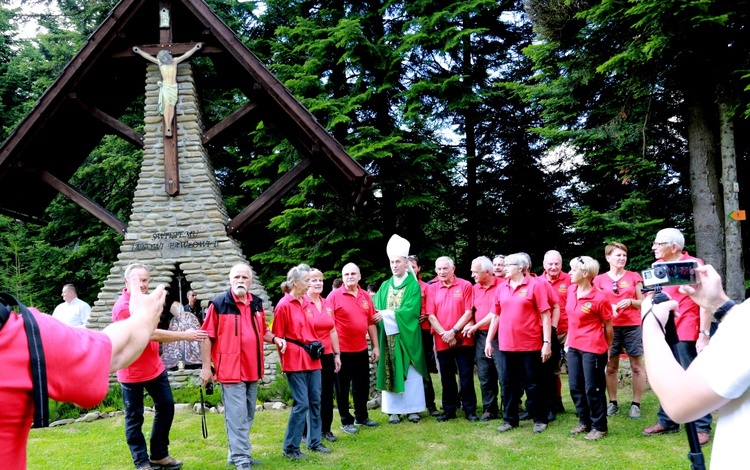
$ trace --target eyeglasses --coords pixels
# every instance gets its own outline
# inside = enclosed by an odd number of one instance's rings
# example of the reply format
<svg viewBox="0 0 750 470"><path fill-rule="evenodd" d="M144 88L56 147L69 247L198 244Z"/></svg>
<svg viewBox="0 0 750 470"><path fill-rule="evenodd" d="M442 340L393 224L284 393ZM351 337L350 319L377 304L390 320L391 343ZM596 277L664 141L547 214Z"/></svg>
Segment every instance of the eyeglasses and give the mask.
<svg viewBox="0 0 750 470"><path fill-rule="evenodd" d="M653 245L664 246L672 244L669 242L654 242Z"/></svg>
<svg viewBox="0 0 750 470"><path fill-rule="evenodd" d="M617 285L617 281L613 281L612 288L613 293L618 294L619 294L619 290Z"/></svg>
<svg viewBox="0 0 750 470"><path fill-rule="evenodd" d="M514 263L506 263L505 262L504 267L514 266L518 266L518 264Z"/></svg>

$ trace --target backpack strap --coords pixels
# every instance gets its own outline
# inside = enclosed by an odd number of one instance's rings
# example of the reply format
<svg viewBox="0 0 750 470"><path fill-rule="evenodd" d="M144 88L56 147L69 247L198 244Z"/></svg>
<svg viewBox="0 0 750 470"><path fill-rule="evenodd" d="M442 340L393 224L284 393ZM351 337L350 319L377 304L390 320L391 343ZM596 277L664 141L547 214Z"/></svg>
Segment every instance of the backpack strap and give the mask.
<svg viewBox="0 0 750 470"><path fill-rule="evenodd" d="M46 370L46 362L39 327L35 319L29 310L11 294L2 292L0 296L0 329L6 323L10 315L12 306L18 306L22 316L27 337L32 380L34 410L33 423L33 428L45 427L49 425L49 401Z"/></svg>

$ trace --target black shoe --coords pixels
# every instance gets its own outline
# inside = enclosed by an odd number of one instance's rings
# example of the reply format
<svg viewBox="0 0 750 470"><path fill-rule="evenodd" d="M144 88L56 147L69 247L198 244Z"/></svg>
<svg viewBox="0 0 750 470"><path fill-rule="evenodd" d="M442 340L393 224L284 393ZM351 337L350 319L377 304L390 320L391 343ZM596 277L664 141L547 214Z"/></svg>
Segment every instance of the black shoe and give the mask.
<svg viewBox="0 0 750 470"><path fill-rule="evenodd" d="M479 421L479 419L475 413L470 413L466 415L466 419L470 422L475 422Z"/></svg>
<svg viewBox="0 0 750 470"><path fill-rule="evenodd" d="M249 457L249 465L254 466L258 466L262 465L262 461Z"/></svg>
<svg viewBox="0 0 750 470"><path fill-rule="evenodd" d="M456 417L455 413L451 414L448 414L444 413L437 416L436 420L439 422L444 422L449 420L456 419Z"/></svg>
<svg viewBox="0 0 750 470"><path fill-rule="evenodd" d="M364 422L360 423L360 422L355 421L355 426L375 427L379 426L379 423L378 423L374 421L369 418L367 418Z"/></svg>
<svg viewBox="0 0 750 470"><path fill-rule="evenodd" d="M497 417L495 414L488 412L484 412L480 418L480 421L484 422L487 421L495 419L497 419Z"/></svg>
<svg viewBox="0 0 750 470"><path fill-rule="evenodd" d="M551 410L549 413L548 411L548 422L552 422L555 421L556 417L555 412L554 414Z"/></svg>
<svg viewBox="0 0 750 470"><path fill-rule="evenodd" d="M329 431L330 432L324 432L321 437L326 440L330 442L335 442L338 440L337 439L333 434L333 433Z"/></svg>
<svg viewBox="0 0 750 470"><path fill-rule="evenodd" d="M314 452L327 454L331 453L331 450L324 445L323 444L319 444L318 446L310 448L308 448L309 451Z"/></svg>
<svg viewBox="0 0 750 470"><path fill-rule="evenodd" d="M308 456L300 451L282 451L282 455L286 458L290 459L291 460L297 460L306 459Z"/></svg>
<svg viewBox="0 0 750 470"><path fill-rule="evenodd" d="M519 420L523 421L524 420L530 420L531 418L530 414L526 411L524 411L519 414Z"/></svg>

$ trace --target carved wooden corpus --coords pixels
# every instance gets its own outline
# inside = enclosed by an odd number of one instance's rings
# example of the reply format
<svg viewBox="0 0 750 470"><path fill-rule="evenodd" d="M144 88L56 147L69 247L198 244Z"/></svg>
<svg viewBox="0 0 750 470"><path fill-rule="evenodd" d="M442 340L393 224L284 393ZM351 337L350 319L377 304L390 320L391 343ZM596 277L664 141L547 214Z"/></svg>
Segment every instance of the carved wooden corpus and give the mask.
<svg viewBox="0 0 750 470"><path fill-rule="evenodd" d="M179 194L180 189L179 182L179 170L177 150L177 121L175 112L172 118L171 126L172 131L170 136L163 135L164 160L165 180L165 190L167 194L174 197ZM159 31L161 44L171 44L172 40L172 21L164 22L165 15L168 21L171 14L171 6L169 1L159 1L159 7L160 17L159 19L161 27Z"/></svg>

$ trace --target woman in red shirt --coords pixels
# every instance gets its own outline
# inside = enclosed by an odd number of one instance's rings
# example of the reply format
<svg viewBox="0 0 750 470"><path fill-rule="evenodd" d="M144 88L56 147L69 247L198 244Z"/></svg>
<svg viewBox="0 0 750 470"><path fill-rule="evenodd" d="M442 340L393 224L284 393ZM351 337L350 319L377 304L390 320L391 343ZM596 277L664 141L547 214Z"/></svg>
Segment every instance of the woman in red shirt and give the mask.
<svg viewBox="0 0 750 470"><path fill-rule="evenodd" d="M627 246L617 242L611 242L605 248L605 257L610 266L609 271L594 277L593 285L603 292L613 311L613 320L614 336L606 371L607 389L609 397L609 403L607 407L607 415L612 416L620 411L617 400L619 362L620 354L626 352L630 361L632 372L633 401L630 406L629 418L641 418L640 402L645 388L646 374L643 362L643 351L640 306L644 296L641 290L643 283L640 273L624 270L627 259Z"/></svg>
<svg viewBox="0 0 750 470"><path fill-rule="evenodd" d="M569 273L572 285L568 291L566 310L568 321L567 355L570 393L576 408L580 423L569 432L574 435L586 432L585 440L599 440L608 433L605 392L606 386L605 369L613 336L612 317L612 308L602 293L591 284L598 273L600 264L592 258L580 256L570 261L571 269Z"/></svg>
<svg viewBox="0 0 750 470"><path fill-rule="evenodd" d="M312 359L304 347L295 343L306 344L320 340L315 330L313 305L306 296L310 279L310 266L301 263L288 272L286 281L281 284L281 289L285 294L275 308L272 331L275 336L284 338L287 342L287 349L281 356L282 371L286 374L294 402L284 438L283 456L292 460L304 459L308 456L300 451L300 444L308 411L310 425L307 447L311 452L330 453L329 449L321 443L321 420L320 415L321 393L321 359Z"/></svg>
<svg viewBox="0 0 750 470"><path fill-rule="evenodd" d="M308 285L307 296L313 308L313 316L315 331L326 349L321 359L322 365L321 379L322 383L321 394L321 409L322 437L330 442L336 442L336 438L331 431L331 426L333 419L333 404L335 375L341 367L340 352L337 333L335 327L333 309L321 295L323 288L323 274L320 270L312 268L310 272L310 281Z"/></svg>

